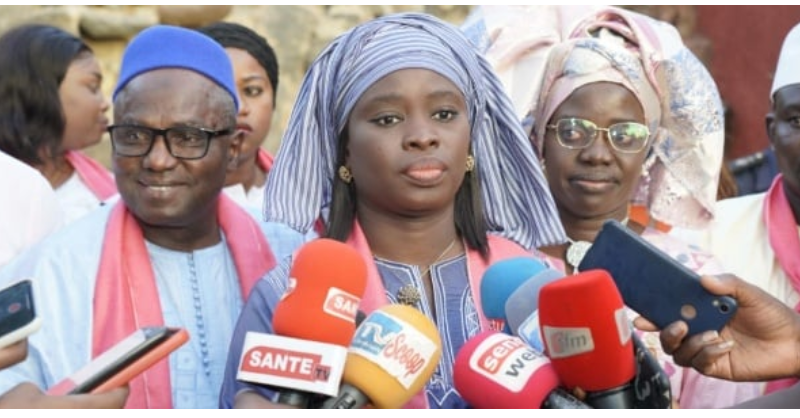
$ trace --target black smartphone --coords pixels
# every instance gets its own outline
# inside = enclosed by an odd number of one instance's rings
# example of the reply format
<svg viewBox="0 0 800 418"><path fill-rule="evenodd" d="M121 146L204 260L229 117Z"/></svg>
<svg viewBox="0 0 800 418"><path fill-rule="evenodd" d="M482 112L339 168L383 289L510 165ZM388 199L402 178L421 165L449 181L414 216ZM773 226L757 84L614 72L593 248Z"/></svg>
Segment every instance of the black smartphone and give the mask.
<svg viewBox="0 0 800 418"><path fill-rule="evenodd" d="M26 279L13 284L0 291L0 348L4 348L22 340L37 330L41 327L41 319L37 316L34 304L33 293L31 280Z"/></svg>
<svg viewBox="0 0 800 418"><path fill-rule="evenodd" d="M699 276L615 220L605 222L599 234L579 265L579 270L604 269L613 277L626 305L661 328L681 319L688 324L689 336L711 330L720 331L737 310L737 301L729 296L715 296L703 288L699 281Z"/></svg>
<svg viewBox="0 0 800 418"><path fill-rule="evenodd" d="M48 395L70 395L88 393L98 393L118 387L125 384L131 379L142 372L179 347L188 340L188 334L185 329L162 327L145 327L136 331L94 359L88 364L70 376L48 390Z"/></svg>

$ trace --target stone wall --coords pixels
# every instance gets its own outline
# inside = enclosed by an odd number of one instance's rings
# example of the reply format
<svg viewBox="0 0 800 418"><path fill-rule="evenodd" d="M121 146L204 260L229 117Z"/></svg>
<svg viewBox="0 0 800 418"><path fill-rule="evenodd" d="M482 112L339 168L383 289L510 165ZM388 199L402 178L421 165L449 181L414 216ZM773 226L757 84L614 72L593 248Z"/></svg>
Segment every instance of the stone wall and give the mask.
<svg viewBox="0 0 800 418"><path fill-rule="evenodd" d="M407 11L427 12L457 25L464 21L472 6L455 5L449 6L397 5L271 6L267 5L207 6L126 6L122 5L100 6L0 6L0 32L19 24L36 22L55 25L80 36L92 47L99 59L104 74L103 89L109 97L117 78L122 53L129 39L143 29L159 23L196 27L218 20L237 22L247 26L266 37L277 53L280 67L280 80L276 109L270 134L264 147L273 152L277 149L301 80L309 64L329 41L354 25L385 14ZM632 9L672 23L677 27L689 46L705 63L711 55L711 43L696 31L696 6L628 6ZM106 164L110 161L110 147L107 140L87 151L89 154Z"/></svg>
<svg viewBox="0 0 800 418"><path fill-rule="evenodd" d="M280 79L276 110L270 135L264 147L274 152L277 148L303 75L319 51L333 38L356 24L385 14L403 11L418 11L430 13L455 24L460 24L469 12L471 6L229 6L4 6L0 5L0 32L22 23L41 23L54 25L80 36L94 49L104 74L103 90L109 97L117 78L122 53L129 39L144 28L161 23L195 27L217 20L223 20L244 24L267 38L279 57ZM110 161L110 144L106 140L86 152L107 165Z"/></svg>

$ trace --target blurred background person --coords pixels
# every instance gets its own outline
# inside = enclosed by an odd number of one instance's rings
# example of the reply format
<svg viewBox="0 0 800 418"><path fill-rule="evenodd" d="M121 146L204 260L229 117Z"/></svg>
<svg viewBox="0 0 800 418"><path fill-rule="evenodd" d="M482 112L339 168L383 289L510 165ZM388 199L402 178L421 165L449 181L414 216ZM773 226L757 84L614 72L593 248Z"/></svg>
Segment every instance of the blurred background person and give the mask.
<svg viewBox="0 0 800 418"><path fill-rule="evenodd" d="M102 75L99 64L91 49L79 38L58 28L42 25L24 25L6 32L0 39L0 150L30 165L40 171L55 190L66 223L79 218L116 194L116 186L110 172L101 165L79 151L100 141L108 124L107 112L110 104L101 91Z"/></svg>
<svg viewBox="0 0 800 418"><path fill-rule="evenodd" d="M731 272L749 281L796 310L800 311L800 112L800 23L786 35L780 54L770 95L771 107L765 118L767 134L775 151L775 157L780 173L774 178L768 191L721 201L718 206L718 216L707 229L696 231L682 229L672 230L676 236L710 251L718 257ZM796 378L768 383L764 389L767 393L795 384Z"/></svg>
<svg viewBox="0 0 800 418"><path fill-rule="evenodd" d="M245 134L236 169L228 174L224 191L237 202L257 209L259 213L263 212L265 183L274 158L262 146L270 130L277 94L279 71L278 61L275 52L266 39L251 29L236 23L218 22L197 29L202 33L211 37L224 47L233 64L234 74L240 102L236 128Z"/></svg>
<svg viewBox="0 0 800 418"><path fill-rule="evenodd" d="M0 194L4 203L0 205L0 254L0 268L6 264L23 251L59 228L62 223L62 217L55 193L39 172L0 151L0 170L3 174L0 178Z"/></svg>

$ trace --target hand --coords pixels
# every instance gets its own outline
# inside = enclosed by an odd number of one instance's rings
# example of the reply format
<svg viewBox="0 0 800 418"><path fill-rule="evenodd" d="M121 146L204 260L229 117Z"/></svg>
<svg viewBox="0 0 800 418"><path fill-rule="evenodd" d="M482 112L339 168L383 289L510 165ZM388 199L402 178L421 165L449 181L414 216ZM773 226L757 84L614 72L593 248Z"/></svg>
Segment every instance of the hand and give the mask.
<svg viewBox="0 0 800 418"><path fill-rule="evenodd" d="M703 276L700 283L712 293L718 295L730 295L738 301L738 310L727 325L720 332L710 331L687 338L688 327L685 322L679 321L667 326L660 334L662 346L665 352L672 355L676 364L693 368L706 375L736 381L761 381L800 375L800 317L788 307L762 290L732 275ZM653 325L638 317L634 324L640 329L653 330Z"/></svg>
<svg viewBox="0 0 800 418"><path fill-rule="evenodd" d="M27 357L27 338L21 341L7 347L0 349L0 370L13 366L13 365L22 361Z"/></svg>
<svg viewBox="0 0 800 418"><path fill-rule="evenodd" d="M123 408L129 393L128 387L119 388L104 393L62 396L50 396L45 394L35 385L31 383L22 383L0 396L0 408L7 409L29 409L33 408L42 409L100 409Z"/></svg>

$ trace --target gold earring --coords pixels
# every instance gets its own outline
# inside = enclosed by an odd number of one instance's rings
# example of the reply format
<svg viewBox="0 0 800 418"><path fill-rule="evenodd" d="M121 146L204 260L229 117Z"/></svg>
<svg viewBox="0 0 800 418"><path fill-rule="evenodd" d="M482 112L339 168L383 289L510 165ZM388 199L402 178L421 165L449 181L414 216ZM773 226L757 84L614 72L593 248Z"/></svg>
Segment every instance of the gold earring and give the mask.
<svg viewBox="0 0 800 418"><path fill-rule="evenodd" d="M351 183L353 177L348 167L347 167L343 165L339 167L338 172L339 178L344 182L348 184Z"/></svg>
<svg viewBox="0 0 800 418"><path fill-rule="evenodd" d="M472 172L475 166L475 161L473 156L469 154L466 160L466 172Z"/></svg>

